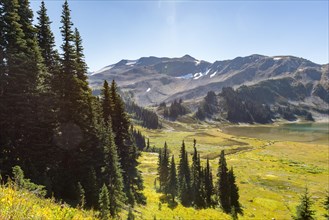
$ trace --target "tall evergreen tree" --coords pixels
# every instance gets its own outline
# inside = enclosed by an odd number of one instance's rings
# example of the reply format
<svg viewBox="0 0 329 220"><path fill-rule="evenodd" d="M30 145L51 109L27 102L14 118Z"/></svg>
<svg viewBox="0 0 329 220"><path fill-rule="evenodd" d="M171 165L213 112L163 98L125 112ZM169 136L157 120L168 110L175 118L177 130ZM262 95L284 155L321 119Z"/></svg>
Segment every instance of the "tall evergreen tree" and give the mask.
<svg viewBox="0 0 329 220"><path fill-rule="evenodd" d="M173 154L170 166L170 170L167 183L167 192L172 196L172 200L174 203L177 193L177 189L178 185L177 179L176 168L174 159L174 155Z"/></svg>
<svg viewBox="0 0 329 220"><path fill-rule="evenodd" d="M294 219L297 220L312 220L314 219L313 215L314 217L315 212L311 207L313 203L311 200L311 196L309 194L308 189L306 186L304 194L301 196L300 200L301 200L299 205L297 206L296 211L296 216L294 216Z"/></svg>
<svg viewBox="0 0 329 220"><path fill-rule="evenodd" d="M110 200L109 197L109 192L105 184L104 184L101 189L99 196L99 200L100 214L100 218L106 220L104 219L108 219L109 211Z"/></svg>
<svg viewBox="0 0 329 220"><path fill-rule="evenodd" d="M85 207L85 191L83 187L79 181L78 184L77 188L78 192L77 191L79 199L78 200L79 202L78 207L83 208Z"/></svg>
<svg viewBox="0 0 329 220"><path fill-rule="evenodd" d="M2 113L1 128L4 129L4 133L7 140L2 149L9 148L5 150L8 154L8 158L13 158L7 160L8 164L3 167L11 166L15 163L20 164L29 176L36 177L40 175L45 166L35 159L42 155L42 146L41 142L44 137L41 133L44 127L38 124L40 117L45 116L38 109L38 96L42 88L42 82L44 78L44 70L36 36L36 31L32 24L33 14L31 9L27 0L3 1L2 5L3 15L1 19L4 28L1 36L5 43L2 48L4 51L3 56L5 59L1 63L6 65L1 74L6 86L1 87L2 93L2 103L5 107Z"/></svg>
<svg viewBox="0 0 329 220"><path fill-rule="evenodd" d="M201 194L201 182L202 180L201 175L202 177L201 166L199 156L195 145L196 143L194 140L194 153L192 159L192 165L191 169L192 179L192 185L193 201L195 206L197 207L201 207L203 203L203 199Z"/></svg>
<svg viewBox="0 0 329 220"><path fill-rule="evenodd" d="M191 187L190 183L191 181L189 164L188 159L188 155L185 148L185 144L183 140L182 145L180 152L180 159L178 167L178 172L179 192L179 197L183 206L187 206L191 204L192 195L191 197Z"/></svg>
<svg viewBox="0 0 329 220"><path fill-rule="evenodd" d="M102 109L103 119L106 125L108 124L109 119L113 113L112 112L112 106L113 104L110 95L110 89L107 81L105 80L104 79L103 87L101 91L101 99Z"/></svg>
<svg viewBox="0 0 329 220"><path fill-rule="evenodd" d="M165 141L164 147L162 153L163 151L161 158L160 173L159 177L160 187L160 191L161 191L167 194L167 189L166 189L169 173L169 155L167 143Z"/></svg>
<svg viewBox="0 0 329 220"><path fill-rule="evenodd" d="M145 203L146 201L145 197L142 192L144 187L143 182L140 171L137 168L138 164L139 164L137 160L140 155L140 153L137 148L133 141L133 139L129 129L130 125L130 121L128 116L125 110L123 101L118 93L116 84L114 79L111 84L110 91L110 97L112 109L112 115L111 113L112 122L112 126L115 136L115 143L117 147L123 173L123 177L125 190L128 201L132 206L137 200L137 203Z"/></svg>
<svg viewBox="0 0 329 220"><path fill-rule="evenodd" d="M238 187L236 184L235 177L234 173L233 168L232 166L228 173L228 185L230 192L229 190L230 202L231 209L234 208L234 211L237 213L242 213L241 204L240 206L239 199L239 195L238 191L239 191Z"/></svg>
<svg viewBox="0 0 329 220"><path fill-rule="evenodd" d="M209 159L207 159L206 167L205 172L205 176L204 180L205 186L205 192L206 196L205 197L206 203L208 207L212 205L212 198L211 198L214 193L214 190L212 174L211 169L209 163Z"/></svg>
<svg viewBox="0 0 329 220"><path fill-rule="evenodd" d="M42 1L41 4L40 9L37 13L38 15L37 20L38 18L38 24L36 25L38 42L40 47L41 54L43 58L44 63L48 70L48 71L52 72L57 71L58 65L59 56L57 51L55 48L55 39L50 26L52 22L50 20L47 14L47 10L44 1Z"/></svg>
<svg viewBox="0 0 329 220"><path fill-rule="evenodd" d="M102 138L104 146L104 162L105 166L102 169L106 184L107 184L110 195L110 199L109 208L111 216L115 216L119 211L123 205L125 199L125 195L123 191L123 183L121 171L119 161L117 154L117 150L114 141L113 133L112 132L111 125L109 122L109 125L104 127L102 134Z"/></svg>
<svg viewBox="0 0 329 220"><path fill-rule="evenodd" d="M86 76L87 70L87 66L85 62L83 50L82 41L80 34L77 28L75 28L74 33L75 52L76 54L76 64L77 76L80 80L85 81L87 81L87 74ZM86 90L88 90L87 88Z"/></svg>
<svg viewBox="0 0 329 220"><path fill-rule="evenodd" d="M219 165L217 175L218 179L217 188L218 195L220 204L223 210L227 213L229 213L231 208L230 205L230 198L228 180L228 171L225 157L224 150L222 150L220 156L219 161Z"/></svg>
<svg viewBox="0 0 329 220"><path fill-rule="evenodd" d="M63 38L60 77L61 83L58 91L59 95L59 127L57 130L55 138L56 144L62 149L62 160L60 166L61 170L59 179L62 179L67 184L59 186L61 192L59 194L68 200L73 196L71 195L73 183L82 179L86 179L88 174L82 170L88 170L89 166L99 168L102 161L94 160L95 156L100 155L102 151L99 138L94 123L94 115L95 109L93 106L96 101L92 97L91 91L88 87L88 81L78 78L76 61L75 38L73 34L69 6L66 0L63 5L61 33Z"/></svg>

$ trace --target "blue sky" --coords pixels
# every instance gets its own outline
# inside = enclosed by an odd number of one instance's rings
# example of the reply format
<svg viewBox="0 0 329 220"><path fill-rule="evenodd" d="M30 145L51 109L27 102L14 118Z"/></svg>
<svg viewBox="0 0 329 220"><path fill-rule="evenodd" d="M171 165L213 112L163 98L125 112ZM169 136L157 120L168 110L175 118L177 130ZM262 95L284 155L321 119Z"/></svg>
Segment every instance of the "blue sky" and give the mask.
<svg viewBox="0 0 329 220"><path fill-rule="evenodd" d="M71 0L69 3L74 26L78 28L82 36L85 50L86 61L91 71L95 71L103 67L117 62L123 59L136 59L144 56L179 57L188 54L198 59L210 61L232 59L238 56L247 56L253 54L259 54L271 56L280 55L291 55L305 58L320 64L328 63L329 57L328 33L329 7L328 1L277 1L167 1L105 1ZM45 0L46 5L52 24L52 29L55 35L57 47L61 45L60 24L60 19L63 1L55 0ZM39 8L41 1L31 0L31 7L36 12Z"/></svg>

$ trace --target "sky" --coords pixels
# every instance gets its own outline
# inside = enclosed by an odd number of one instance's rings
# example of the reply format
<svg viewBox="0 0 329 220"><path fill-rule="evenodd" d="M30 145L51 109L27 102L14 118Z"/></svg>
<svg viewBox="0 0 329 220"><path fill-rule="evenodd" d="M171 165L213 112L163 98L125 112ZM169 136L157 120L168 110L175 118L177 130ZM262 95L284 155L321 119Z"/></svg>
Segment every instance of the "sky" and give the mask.
<svg viewBox="0 0 329 220"><path fill-rule="evenodd" d="M239 56L247 56L253 54L258 54L270 56L289 55L305 58L321 65L329 62L328 28L329 24L329 1L313 1L301 0L285 1L281 0L265 1L223 1L219 0L205 1L146 0L142 1L86 0L69 0L72 21L79 30L83 40L85 58L90 71L96 71L106 66L117 62L123 59L136 59L149 56L166 57L180 57L188 54L198 59L213 62L217 60L233 59ZM58 49L62 43L62 38L59 30L63 0L45 0L56 41ZM31 0L31 6L34 12L39 11L41 0Z"/></svg>

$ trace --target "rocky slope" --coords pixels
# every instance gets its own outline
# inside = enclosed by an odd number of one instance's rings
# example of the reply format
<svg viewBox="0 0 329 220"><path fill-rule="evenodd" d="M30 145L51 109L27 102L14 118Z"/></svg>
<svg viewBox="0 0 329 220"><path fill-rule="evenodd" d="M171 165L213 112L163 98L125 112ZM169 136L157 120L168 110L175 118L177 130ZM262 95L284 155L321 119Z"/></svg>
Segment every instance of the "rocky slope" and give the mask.
<svg viewBox="0 0 329 220"><path fill-rule="evenodd" d="M282 101L300 105L308 106L315 109L319 109L324 112L328 111L329 95L329 65L320 65L305 59L291 56L279 56L271 57L259 55L253 55L245 57L238 57L232 60L217 61L212 63L196 59L188 55L178 58L143 57L137 60L122 60L115 64L107 66L100 70L89 74L89 83L97 95L104 79L109 80L115 79L123 91L128 91L132 94L135 101L140 105L144 106L158 104L163 101L167 102L181 98L187 101L196 102L201 100L206 95L208 91L220 92L223 87L229 87L237 88L243 85L251 86L256 93L257 98L268 99L266 102L277 102Z"/></svg>

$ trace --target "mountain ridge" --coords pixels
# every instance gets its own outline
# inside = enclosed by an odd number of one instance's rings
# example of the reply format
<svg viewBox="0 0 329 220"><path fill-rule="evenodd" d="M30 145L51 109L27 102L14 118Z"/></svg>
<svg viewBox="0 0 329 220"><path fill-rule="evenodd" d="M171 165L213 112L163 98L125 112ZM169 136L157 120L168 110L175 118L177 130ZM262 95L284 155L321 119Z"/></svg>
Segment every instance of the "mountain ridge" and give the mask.
<svg viewBox="0 0 329 220"><path fill-rule="evenodd" d="M303 87L306 92L302 98L291 100L287 99L286 101L300 102L301 104L326 110L328 102L329 86L328 80L329 78L328 68L329 64L320 65L306 59L297 57L284 55L278 56L267 56L256 54L252 54L251 56L239 57L229 60L216 61L212 63L203 60L199 60L189 55L185 55L177 58L159 57L150 56L148 57L142 57L136 60L122 60L117 63L105 67L98 71L94 72L89 75L89 82L95 93L99 93L103 80L116 80L122 91L130 94L137 104L144 106L153 105L163 102L170 102L176 99L181 99L191 102L199 102L209 91L220 92L225 87L229 87L238 88L242 86L252 86L256 85L265 86L268 80L274 81L285 79L281 82L289 82L289 89L293 89ZM278 87L282 86L279 81L275 83Z"/></svg>

